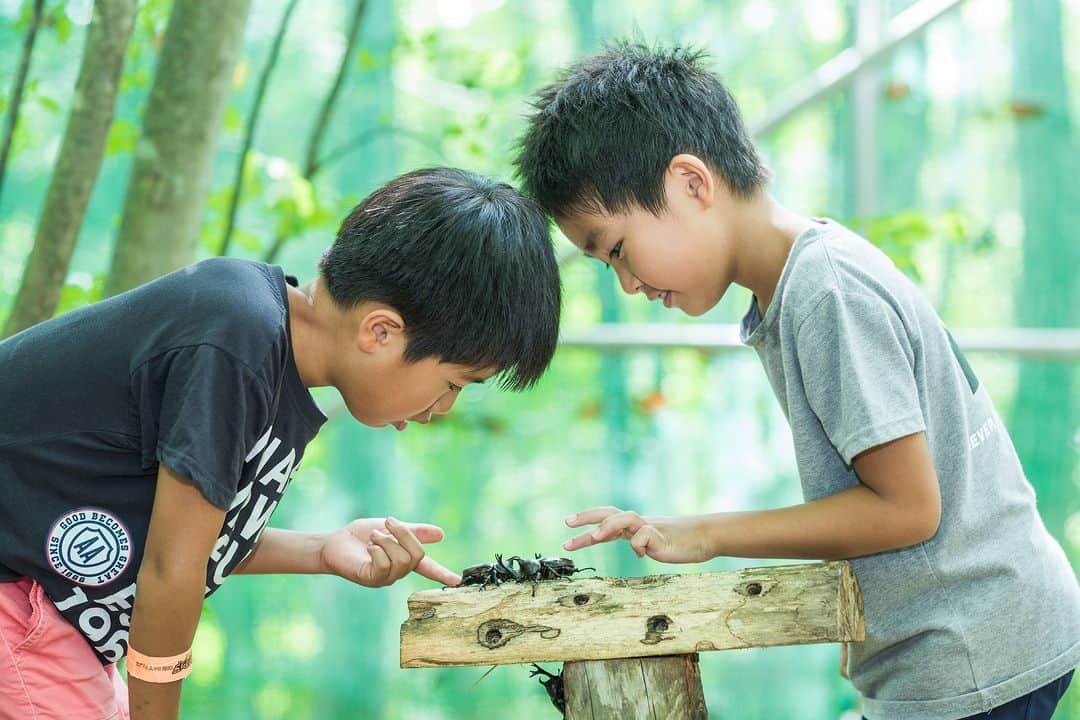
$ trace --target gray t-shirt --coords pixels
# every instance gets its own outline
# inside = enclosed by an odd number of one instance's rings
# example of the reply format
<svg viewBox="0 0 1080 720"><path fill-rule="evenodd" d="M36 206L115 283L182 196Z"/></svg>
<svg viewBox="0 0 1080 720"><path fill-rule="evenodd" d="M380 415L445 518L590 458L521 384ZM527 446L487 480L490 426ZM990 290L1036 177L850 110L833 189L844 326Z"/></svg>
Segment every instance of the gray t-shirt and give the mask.
<svg viewBox="0 0 1080 720"><path fill-rule="evenodd" d="M987 394L928 301L882 252L836 222L823 221L797 238L763 319L754 300L742 323L742 340L757 351L791 427L799 475L807 502L859 484L851 460L864 450L913 433L925 432L940 485L943 516L936 536L913 547L852 559L865 603L866 641L852 644L848 671L863 700L863 713L872 720L949 720L979 713L1032 691L1069 671L1080 662L1080 588L1062 549L1046 531L1012 443Z"/></svg>

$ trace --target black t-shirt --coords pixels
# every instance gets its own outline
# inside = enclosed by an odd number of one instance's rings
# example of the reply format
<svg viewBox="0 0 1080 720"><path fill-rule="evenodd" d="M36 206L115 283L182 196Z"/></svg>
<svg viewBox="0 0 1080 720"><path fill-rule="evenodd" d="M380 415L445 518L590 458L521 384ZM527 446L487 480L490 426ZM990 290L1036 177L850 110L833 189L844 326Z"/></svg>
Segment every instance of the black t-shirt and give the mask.
<svg viewBox="0 0 1080 720"><path fill-rule="evenodd" d="M225 524L210 556L205 593L210 595L254 547L309 443L325 419L302 382L292 356L285 277L278 267L234 259L213 259L185 268L126 293L45 322L0 342L0 583L24 576L37 580L67 620L83 634L105 664L125 655L137 573L142 557L160 463L193 480L210 502L227 512Z"/></svg>

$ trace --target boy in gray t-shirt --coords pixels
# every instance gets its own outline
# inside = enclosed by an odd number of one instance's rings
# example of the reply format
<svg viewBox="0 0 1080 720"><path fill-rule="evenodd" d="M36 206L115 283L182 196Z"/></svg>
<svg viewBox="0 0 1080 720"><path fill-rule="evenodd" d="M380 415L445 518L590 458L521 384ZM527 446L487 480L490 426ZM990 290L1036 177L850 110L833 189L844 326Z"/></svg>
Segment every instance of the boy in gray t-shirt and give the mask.
<svg viewBox="0 0 1080 720"><path fill-rule="evenodd" d="M867 638L853 645L847 668L871 719L952 720L994 711L994 718L1049 718L1080 659L1080 593L1074 572L1037 514L1034 494L989 397L928 302L887 257L839 224L798 215L781 206L763 189L768 177L733 101L719 80L702 67L701 53L619 44L572 65L557 83L539 92L517 162L525 189L549 211L571 242L615 269L623 288L696 316L712 308L733 282L755 293L742 325L742 339L756 350L791 426L805 503L784 509L681 517L644 517L614 508L593 508L567 517L569 527L599 526L566 542L569 551L617 538L627 539L638 554L667 562L695 562L721 555L764 558L851 559L864 596Z"/></svg>

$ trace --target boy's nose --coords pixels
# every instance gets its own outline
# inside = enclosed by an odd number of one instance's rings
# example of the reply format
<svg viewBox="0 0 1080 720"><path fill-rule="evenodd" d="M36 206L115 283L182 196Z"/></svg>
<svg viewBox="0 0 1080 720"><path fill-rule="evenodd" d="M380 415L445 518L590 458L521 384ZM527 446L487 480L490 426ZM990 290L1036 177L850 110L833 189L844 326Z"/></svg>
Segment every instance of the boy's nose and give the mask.
<svg viewBox="0 0 1080 720"><path fill-rule="evenodd" d="M459 394L457 391L450 391L443 395L435 404L431 409L432 414L447 414L452 408Z"/></svg>
<svg viewBox="0 0 1080 720"><path fill-rule="evenodd" d="M617 269L617 274L622 288L625 293L631 295L635 294L641 291L644 286L643 282L630 272L622 269Z"/></svg>

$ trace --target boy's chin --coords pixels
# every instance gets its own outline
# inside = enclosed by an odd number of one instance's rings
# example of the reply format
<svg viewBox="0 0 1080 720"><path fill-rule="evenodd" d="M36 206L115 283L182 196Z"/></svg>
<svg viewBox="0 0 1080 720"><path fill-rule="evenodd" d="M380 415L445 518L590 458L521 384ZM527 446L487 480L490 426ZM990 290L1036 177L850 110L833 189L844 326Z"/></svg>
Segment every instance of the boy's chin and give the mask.
<svg viewBox="0 0 1080 720"><path fill-rule="evenodd" d="M672 309L678 310L690 317L698 317L703 315L713 308L719 302L718 298L716 302L707 302L689 303L685 306L681 304L675 304Z"/></svg>
<svg viewBox="0 0 1080 720"><path fill-rule="evenodd" d="M698 317L704 315L718 305L725 295L727 291L732 285L729 284L724 286L723 290L715 297L707 297L685 298L685 296L681 296L676 299L681 302L673 303L673 309L678 309L688 316L693 317Z"/></svg>
<svg viewBox="0 0 1080 720"><path fill-rule="evenodd" d="M680 307L676 308L684 314L690 317L698 317L703 315L711 308L707 307L701 308L685 308Z"/></svg>

